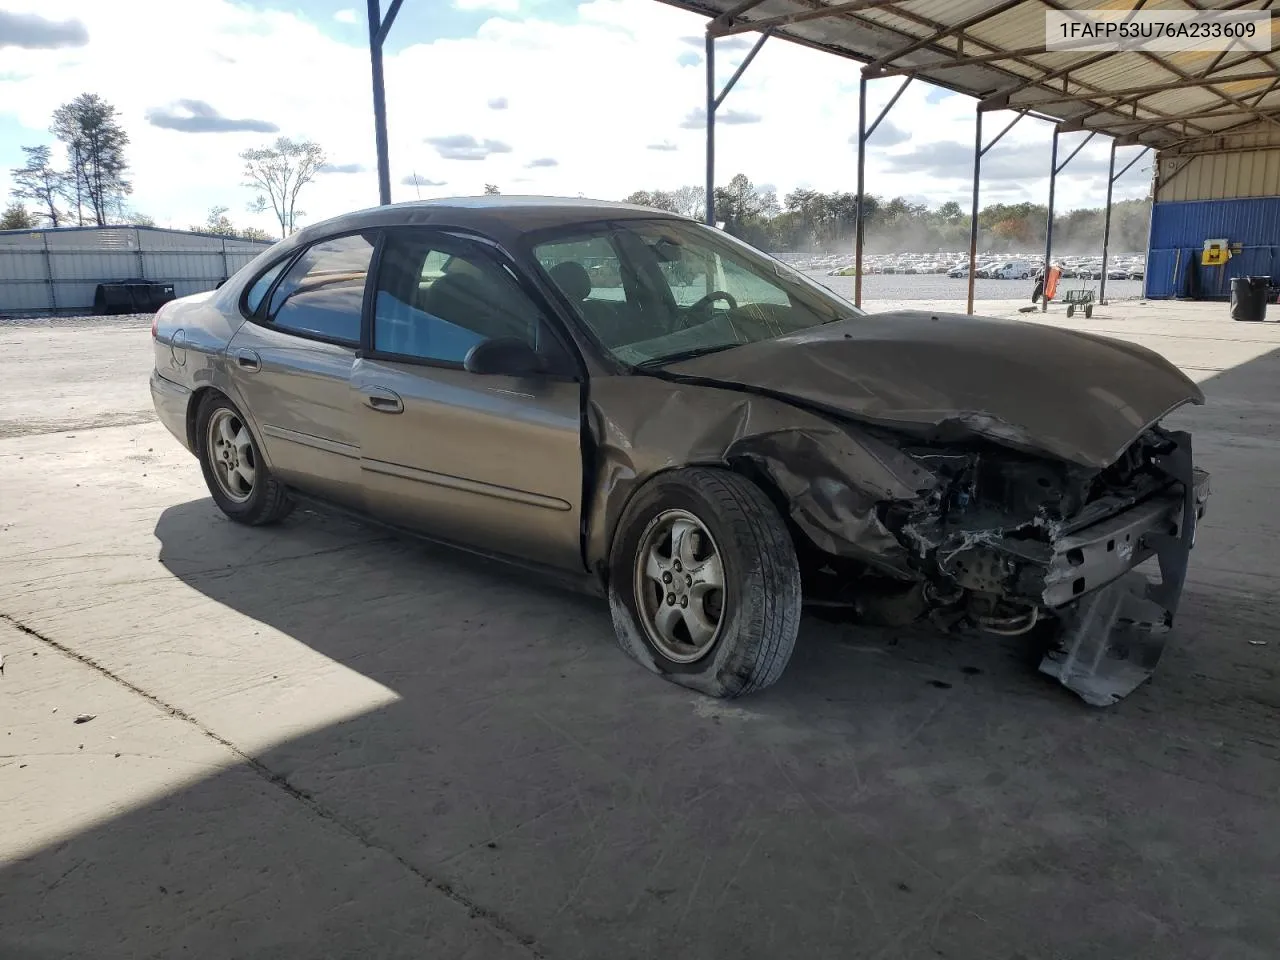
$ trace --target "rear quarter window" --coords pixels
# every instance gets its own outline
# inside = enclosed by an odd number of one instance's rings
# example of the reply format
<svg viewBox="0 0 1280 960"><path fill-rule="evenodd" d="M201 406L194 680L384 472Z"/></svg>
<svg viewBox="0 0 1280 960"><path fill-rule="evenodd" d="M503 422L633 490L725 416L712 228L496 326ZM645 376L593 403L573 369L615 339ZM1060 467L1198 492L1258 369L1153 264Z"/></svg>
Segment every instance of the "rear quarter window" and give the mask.
<svg viewBox="0 0 1280 960"><path fill-rule="evenodd" d="M245 311L250 314L256 314L269 289L288 263L289 258L285 258L260 275L256 281L250 287L245 297Z"/></svg>

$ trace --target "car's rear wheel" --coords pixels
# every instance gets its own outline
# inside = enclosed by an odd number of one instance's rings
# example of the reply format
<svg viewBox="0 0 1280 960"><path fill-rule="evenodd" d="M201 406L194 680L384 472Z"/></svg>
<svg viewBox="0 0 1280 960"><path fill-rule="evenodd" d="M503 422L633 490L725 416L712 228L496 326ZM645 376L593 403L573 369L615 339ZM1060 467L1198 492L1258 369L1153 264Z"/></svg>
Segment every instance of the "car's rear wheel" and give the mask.
<svg viewBox="0 0 1280 960"><path fill-rule="evenodd" d="M783 520L764 492L744 477L721 469L695 468L661 474L634 495L619 524L611 552L609 597L617 638L624 651L647 668L673 682L716 697L736 697L765 688L779 679L794 649L801 611L801 581L794 546Z"/></svg>
<svg viewBox="0 0 1280 960"><path fill-rule="evenodd" d="M280 521L293 509L293 502L284 486L273 477L259 453L259 449L245 418L227 397L217 392L210 392L203 399L197 412L195 436L198 455L206 483L216 504L230 519L249 525L264 525Z"/></svg>

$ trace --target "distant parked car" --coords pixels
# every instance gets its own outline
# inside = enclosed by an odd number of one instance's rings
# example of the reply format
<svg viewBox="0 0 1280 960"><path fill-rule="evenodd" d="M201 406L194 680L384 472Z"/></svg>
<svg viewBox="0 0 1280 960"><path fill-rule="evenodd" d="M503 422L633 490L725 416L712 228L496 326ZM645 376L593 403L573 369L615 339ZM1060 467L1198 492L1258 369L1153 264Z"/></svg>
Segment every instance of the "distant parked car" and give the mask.
<svg viewBox="0 0 1280 960"><path fill-rule="evenodd" d="M498 196L384 206L311 225L265 251L220 288L165 305L154 318L151 391L160 420L197 458L216 506L245 526L279 522L302 496L363 513L389 525L523 565L544 567L607 598L621 649L655 674L706 694L730 698L777 682L797 642L803 601L841 605L867 619L962 621L1007 637L1043 629L1051 648L1040 668L1092 703L1109 704L1150 675L1178 600L1208 477L1193 468L1190 435L1159 426L1166 413L1205 399L1196 384L1160 355L1136 345L1046 325L917 311L867 314L791 268L709 226L647 208L584 201ZM1154 557L1163 574L1157 590L1135 568Z"/></svg>
<svg viewBox="0 0 1280 960"><path fill-rule="evenodd" d="M1031 276L1031 270L1025 263L1008 261L988 267L987 276L994 279L1012 279L1025 280Z"/></svg>

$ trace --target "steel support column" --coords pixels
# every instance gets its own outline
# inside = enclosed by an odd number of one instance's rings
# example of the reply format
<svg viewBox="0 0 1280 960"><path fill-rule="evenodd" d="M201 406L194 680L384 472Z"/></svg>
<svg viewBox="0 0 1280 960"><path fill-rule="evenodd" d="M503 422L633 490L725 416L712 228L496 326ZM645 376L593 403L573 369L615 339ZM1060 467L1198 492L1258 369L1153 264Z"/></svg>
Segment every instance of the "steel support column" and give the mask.
<svg viewBox="0 0 1280 960"><path fill-rule="evenodd" d="M720 92L715 94L715 69L714 48L715 36L709 27L705 39L706 83L706 220L709 225L715 226L714 203L715 156L714 151L714 125L716 112L772 33L768 28L764 31Z"/></svg>
<svg viewBox="0 0 1280 960"><path fill-rule="evenodd" d="M705 212L705 218L708 225L715 226L715 144L714 140L716 107L715 88L715 37L708 32L705 38L706 92L705 110L706 130Z"/></svg>
<svg viewBox="0 0 1280 960"><path fill-rule="evenodd" d="M1103 249L1100 281L1099 302L1106 303L1105 294L1107 279L1110 232L1113 201L1113 191L1114 183L1130 169L1147 153L1150 148L1145 148L1136 155L1116 174L1115 169L1115 160L1118 141L1113 140L1110 153L1107 194L1104 222Z"/></svg>
<svg viewBox="0 0 1280 960"><path fill-rule="evenodd" d="M1100 305L1106 303L1105 293L1108 276L1108 263L1110 232L1112 211L1115 161L1116 156L1117 144L1113 138L1110 150L1107 191L1104 218L1104 227L1102 257L1100 277L1099 300Z"/></svg>
<svg viewBox="0 0 1280 960"><path fill-rule="evenodd" d="M991 149L1022 119L1028 114L1020 112L987 144L982 144L982 120L983 112L980 108L975 110L975 148L970 237L968 283L967 313L972 316L974 308L976 273L976 254L979 226L978 221L980 186L981 158Z"/></svg>
<svg viewBox="0 0 1280 960"><path fill-rule="evenodd" d="M975 110L975 141L969 253L969 265L967 281L967 314L971 316L974 312L976 260L976 254L978 238L978 226L981 162L984 151L982 141L982 110Z"/></svg>
<svg viewBox="0 0 1280 960"><path fill-rule="evenodd" d="M857 175L857 206L855 212L855 305L861 307L862 269L865 234L864 200L865 184L865 155L867 142L908 87L913 78L907 77L870 125L866 124L867 108L867 74L865 69L860 77L859 92L859 119Z"/></svg>
<svg viewBox="0 0 1280 960"><path fill-rule="evenodd" d="M859 87L859 108L858 147L856 187L855 230L855 306L862 307L863 265L865 218L864 213L866 119L867 107L867 78L864 73L860 78Z"/></svg>
<svg viewBox="0 0 1280 960"><path fill-rule="evenodd" d="M1051 154L1051 174L1049 188L1046 233L1046 244L1044 262L1044 284L1041 300L1041 312L1047 312L1049 298L1048 293L1052 240L1056 178L1059 168L1057 161L1060 131L1056 124L1053 131Z"/></svg>
<svg viewBox="0 0 1280 960"><path fill-rule="evenodd" d="M383 48L386 37L404 0L392 0L385 19L380 14L380 0L367 0L370 57L379 189L379 203L384 205L391 203L388 141L383 66Z"/></svg>

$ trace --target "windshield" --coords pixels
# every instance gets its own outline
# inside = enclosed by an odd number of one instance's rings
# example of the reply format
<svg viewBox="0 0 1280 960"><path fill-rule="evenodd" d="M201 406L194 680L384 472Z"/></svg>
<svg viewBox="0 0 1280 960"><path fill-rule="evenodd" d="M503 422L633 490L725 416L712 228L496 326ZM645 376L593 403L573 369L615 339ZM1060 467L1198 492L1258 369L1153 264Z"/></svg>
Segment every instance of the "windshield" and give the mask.
<svg viewBox="0 0 1280 960"><path fill-rule="evenodd" d="M636 220L562 231L533 245L535 257L578 312L582 321L614 357L632 366L653 365L790 334L833 321L863 315L856 307L790 268L719 231L688 220Z"/></svg>

